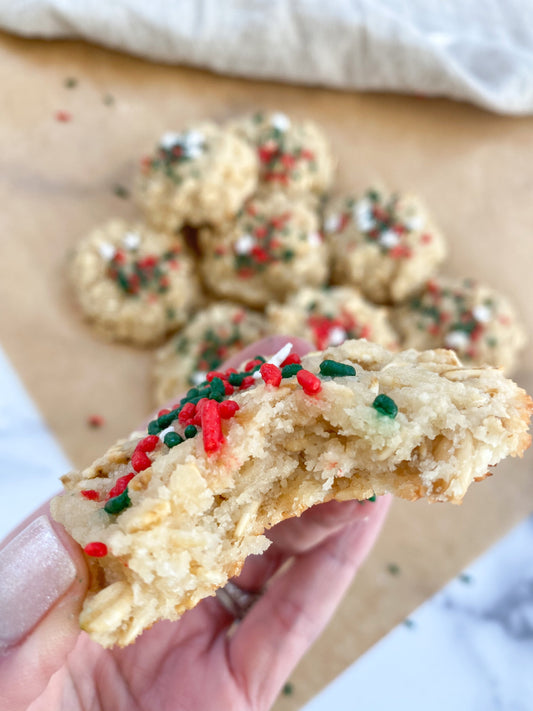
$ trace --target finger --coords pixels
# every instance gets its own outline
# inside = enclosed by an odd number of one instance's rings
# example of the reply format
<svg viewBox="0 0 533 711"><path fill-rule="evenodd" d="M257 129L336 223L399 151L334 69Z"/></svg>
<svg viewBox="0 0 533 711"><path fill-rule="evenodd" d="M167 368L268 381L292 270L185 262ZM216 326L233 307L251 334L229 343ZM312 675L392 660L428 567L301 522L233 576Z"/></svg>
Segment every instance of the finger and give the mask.
<svg viewBox="0 0 533 711"><path fill-rule="evenodd" d="M64 661L79 635L78 616L88 583L88 572L80 549L60 527L50 521L47 503L2 545L0 556L0 708L23 709L44 689L51 676Z"/></svg>
<svg viewBox="0 0 533 711"><path fill-rule="evenodd" d="M260 591L291 555L303 553L319 545L346 526L359 522L369 522L376 516L381 517L381 505L376 507L376 503L352 501L340 502L333 501L317 505L304 512L300 517L288 519L273 527L266 535L274 542L262 555L253 555L248 557L241 573L234 581L242 589L252 592Z"/></svg>
<svg viewBox="0 0 533 711"><path fill-rule="evenodd" d="M301 553L318 545L328 537L348 524L366 520L375 515L379 510L374 502L346 501L340 502L332 500L326 503L314 506L303 513L300 517L290 518L273 527L267 535L277 547L282 549L289 554Z"/></svg>
<svg viewBox="0 0 533 711"><path fill-rule="evenodd" d="M339 532L329 537L318 547L295 558L292 566L281 575L276 577L227 642L226 652L233 674L246 690L252 707L267 708L273 701L291 671L328 622L358 568L366 557L378 534L389 506L389 501L384 497L375 504L373 517L367 522L359 521L345 527Z"/></svg>

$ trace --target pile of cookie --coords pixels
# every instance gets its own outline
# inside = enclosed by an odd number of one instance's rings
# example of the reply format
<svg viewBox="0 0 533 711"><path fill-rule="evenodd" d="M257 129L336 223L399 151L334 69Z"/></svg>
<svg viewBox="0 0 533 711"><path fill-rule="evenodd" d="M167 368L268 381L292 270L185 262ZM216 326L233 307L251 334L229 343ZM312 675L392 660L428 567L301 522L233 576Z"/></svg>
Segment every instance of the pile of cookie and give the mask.
<svg viewBox="0 0 533 711"><path fill-rule="evenodd" d="M323 132L310 121L296 121L279 112L260 112L218 126L211 122L198 123L179 133L164 133L151 156L142 160L135 193L144 218L133 224L116 218L95 229L76 247L69 264L70 276L81 310L97 331L107 338L142 346L163 345L156 351L154 369L154 398L157 404L165 403L197 383L234 353L265 335L274 333L304 337L320 350L352 338L368 338L390 349L451 347L464 363L494 365L511 372L526 336L509 301L496 291L471 279L446 277L437 273L447 254L446 242L422 202L411 194L391 193L381 187L371 187L363 194L330 198L336 164Z"/></svg>

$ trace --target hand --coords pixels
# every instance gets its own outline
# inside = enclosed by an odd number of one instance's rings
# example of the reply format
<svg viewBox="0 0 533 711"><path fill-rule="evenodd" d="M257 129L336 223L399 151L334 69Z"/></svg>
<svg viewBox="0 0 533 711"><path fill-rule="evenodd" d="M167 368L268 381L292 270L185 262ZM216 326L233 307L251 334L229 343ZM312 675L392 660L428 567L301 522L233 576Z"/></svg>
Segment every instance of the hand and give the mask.
<svg viewBox="0 0 533 711"><path fill-rule="evenodd" d="M215 597L206 599L176 622L160 621L127 648L105 650L78 629L77 619L88 583L87 569L79 547L49 516L47 505L9 537L9 542L0 549L0 707L5 711L154 711L197 711L223 708L235 711L267 711L290 673L325 626L374 542L388 510L388 497L382 497L374 503L332 502L311 508L299 518L285 521L270 530L271 546L262 556L250 556L236 582L242 589L262 593L231 635L227 635L235 619ZM228 367L260 352L275 352L285 341L266 339L227 363ZM303 355L310 347L297 340L295 350Z"/></svg>

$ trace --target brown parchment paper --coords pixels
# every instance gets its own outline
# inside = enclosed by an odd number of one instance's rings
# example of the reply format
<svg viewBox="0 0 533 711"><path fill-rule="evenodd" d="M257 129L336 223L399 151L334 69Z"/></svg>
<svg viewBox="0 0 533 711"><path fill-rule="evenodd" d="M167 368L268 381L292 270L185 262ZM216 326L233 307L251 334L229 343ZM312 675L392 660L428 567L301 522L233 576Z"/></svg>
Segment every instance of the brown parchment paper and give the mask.
<svg viewBox="0 0 533 711"><path fill-rule="evenodd" d="M467 105L418 97L346 93L219 77L200 71L153 64L79 43L28 41L0 35L0 340L41 412L75 466L85 466L115 440L137 426L150 411L149 371L152 353L99 341L79 318L64 280L65 254L93 225L115 215L137 215L133 202L113 193L117 185L130 189L139 157L148 152L162 131L179 129L186 121L211 117L218 120L260 107L281 109L294 117L311 117L324 127L339 158L338 189L360 190L377 177L394 188L415 190L427 201L452 246L446 271L481 279L512 297L533 334L532 268L533 210L533 118L501 118ZM531 511L533 498L532 454L522 460L503 463L492 478L472 488L462 506L395 503L381 539L325 633L291 676L293 693L279 698L276 711L296 710L415 608ZM531 344L515 379L532 391ZM85 421L93 412L104 416L106 425L95 431ZM69 112L70 121L57 121L57 111ZM68 88L65 83L70 77L77 84Z"/></svg>

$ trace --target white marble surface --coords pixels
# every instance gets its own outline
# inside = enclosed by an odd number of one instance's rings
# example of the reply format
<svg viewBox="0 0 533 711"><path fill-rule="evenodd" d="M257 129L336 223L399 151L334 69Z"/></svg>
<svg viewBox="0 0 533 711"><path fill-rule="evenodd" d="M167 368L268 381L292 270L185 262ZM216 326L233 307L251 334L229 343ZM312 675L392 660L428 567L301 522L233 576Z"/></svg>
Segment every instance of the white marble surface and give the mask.
<svg viewBox="0 0 533 711"><path fill-rule="evenodd" d="M305 707L303 711L420 711L529 711L533 710L533 516L531 516L475 562L470 568L412 614L406 623L397 627L357 661Z"/></svg>
<svg viewBox="0 0 533 711"><path fill-rule="evenodd" d="M407 624L400 625L364 655L305 707L304 711L507 711L533 711L533 515L512 531L465 572L412 614ZM58 490L58 476L69 469L69 464L0 348L0 539L36 507Z"/></svg>
<svg viewBox="0 0 533 711"><path fill-rule="evenodd" d="M0 540L15 526L47 499L60 490L59 476L69 470L70 465L57 443L44 423L34 404L29 397L4 353L0 347Z"/></svg>

